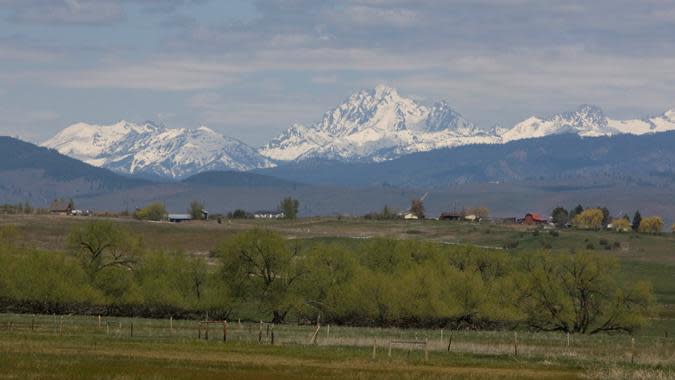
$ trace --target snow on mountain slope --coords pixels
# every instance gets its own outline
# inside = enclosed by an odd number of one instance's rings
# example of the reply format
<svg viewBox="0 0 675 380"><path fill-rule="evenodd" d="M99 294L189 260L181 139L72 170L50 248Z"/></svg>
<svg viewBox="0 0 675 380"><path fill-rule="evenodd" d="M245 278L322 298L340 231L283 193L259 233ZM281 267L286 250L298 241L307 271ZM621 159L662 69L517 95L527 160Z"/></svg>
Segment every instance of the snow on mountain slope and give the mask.
<svg viewBox="0 0 675 380"><path fill-rule="evenodd" d="M379 84L375 89L361 91L349 97L346 101L324 115L322 120L309 127L294 125L259 150L261 154L272 159L286 161L319 158L325 159L379 161L391 159L405 154L474 143L497 143L501 139L492 131L480 130L452 109L444 102L437 103L430 107L419 104L411 99L401 97L395 89Z"/></svg>
<svg viewBox="0 0 675 380"><path fill-rule="evenodd" d="M110 125L95 125L84 123L73 124L41 145L57 150L61 153L81 160L95 166L104 167L120 173L170 178L182 178L207 170L236 170L243 171L259 168L272 167L273 163L239 140L223 136L206 127L195 129L176 128L170 129L149 122L138 124L123 121Z"/></svg>
<svg viewBox="0 0 675 380"><path fill-rule="evenodd" d="M577 110L558 114L546 119L533 116L509 128L495 127L489 130L478 128L449 107L448 103L440 102L428 107L399 95L395 89L379 84L375 89L361 91L349 97L346 101L324 115L322 120L308 127L296 124L258 150L262 155L278 161L288 161L314 159L329 159L345 161L382 161L413 153L470 144L485 144L504 143L515 140L542 137L554 134L573 133L586 137L615 135L629 133L633 134L656 133L675 129L675 110L666 111L663 115L642 120L616 120L606 117L600 108L592 105L582 105Z"/></svg>
<svg viewBox="0 0 675 380"><path fill-rule="evenodd" d="M666 111L663 115L646 119L616 120L607 118L601 109L595 106L587 105L582 105L576 111L558 114L546 119L531 117L517 124L511 129L501 133L502 142L504 143L515 140L541 137L554 134L573 133L586 137L599 136L609 136L619 134L632 134L637 135L675 130L675 110Z"/></svg>

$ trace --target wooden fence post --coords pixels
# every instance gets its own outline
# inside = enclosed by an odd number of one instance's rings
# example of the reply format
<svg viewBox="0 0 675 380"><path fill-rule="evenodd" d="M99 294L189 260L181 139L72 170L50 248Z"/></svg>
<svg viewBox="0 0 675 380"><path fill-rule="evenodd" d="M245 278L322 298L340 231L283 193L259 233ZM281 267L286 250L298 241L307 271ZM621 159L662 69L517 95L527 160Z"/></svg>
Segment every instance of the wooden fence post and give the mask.
<svg viewBox="0 0 675 380"><path fill-rule="evenodd" d="M514 356L518 357L518 345L517 336L517 332L514 332Z"/></svg>
<svg viewBox="0 0 675 380"><path fill-rule="evenodd" d="M106 321L106 334L108 337L109 333L109 323L110 322Z"/></svg>
<svg viewBox="0 0 675 380"><path fill-rule="evenodd" d="M449 343L447 347L447 351L450 352L451 348L451 346L453 338L454 331L452 329L451 332L449 339Z"/></svg>
<svg viewBox="0 0 675 380"><path fill-rule="evenodd" d="M209 338L209 324L210 323L206 322L205 327L205 340L209 341L208 340Z"/></svg>
<svg viewBox="0 0 675 380"><path fill-rule="evenodd" d="M170 318L170 332L172 335L174 331L173 330L173 319L171 315Z"/></svg>
<svg viewBox="0 0 675 380"><path fill-rule="evenodd" d="M202 339L201 338L202 322L199 322L198 327L198 339Z"/></svg>
<svg viewBox="0 0 675 380"><path fill-rule="evenodd" d="M100 330L101 326L101 316L99 313L98 318L98 327Z"/></svg>
<svg viewBox="0 0 675 380"><path fill-rule="evenodd" d="M391 357L392 355L392 343L390 339L388 346L388 357Z"/></svg>
<svg viewBox="0 0 675 380"><path fill-rule="evenodd" d="M375 338L373 343L372 358L373 360L376 359L377 343L377 338Z"/></svg>
<svg viewBox="0 0 675 380"><path fill-rule="evenodd" d="M636 354L635 345L635 338L633 337L631 337L631 364L634 364Z"/></svg>
<svg viewBox="0 0 675 380"><path fill-rule="evenodd" d="M35 319L35 315L33 315L31 321L31 331L34 331Z"/></svg>
<svg viewBox="0 0 675 380"><path fill-rule="evenodd" d="M441 343L443 341L443 337L444 329L441 329L440 334L440 339Z"/></svg>
<svg viewBox="0 0 675 380"><path fill-rule="evenodd" d="M130 337L133 337L134 326L133 321L130 324Z"/></svg>
<svg viewBox="0 0 675 380"><path fill-rule="evenodd" d="M263 343L262 342L263 326L263 322L261 319L259 326L258 343L259 344Z"/></svg>
<svg viewBox="0 0 675 380"><path fill-rule="evenodd" d="M272 324L271 327L271 345L274 345L275 343L274 325L275 324Z"/></svg>
<svg viewBox="0 0 675 380"><path fill-rule="evenodd" d="M428 347L429 341L428 343L428 338L425 338L424 352L425 358L425 362L428 362Z"/></svg>
<svg viewBox="0 0 675 380"><path fill-rule="evenodd" d="M568 331L566 335L567 340L566 345L568 349L570 346L570 334Z"/></svg>
<svg viewBox="0 0 675 380"><path fill-rule="evenodd" d="M223 342L227 342L227 321L226 319L223 323Z"/></svg>
<svg viewBox="0 0 675 380"><path fill-rule="evenodd" d="M62 336L63 334L63 316L60 317L59 330L59 336Z"/></svg>
<svg viewBox="0 0 675 380"><path fill-rule="evenodd" d="M329 339L330 335L330 324L328 324L327 327L326 339Z"/></svg>

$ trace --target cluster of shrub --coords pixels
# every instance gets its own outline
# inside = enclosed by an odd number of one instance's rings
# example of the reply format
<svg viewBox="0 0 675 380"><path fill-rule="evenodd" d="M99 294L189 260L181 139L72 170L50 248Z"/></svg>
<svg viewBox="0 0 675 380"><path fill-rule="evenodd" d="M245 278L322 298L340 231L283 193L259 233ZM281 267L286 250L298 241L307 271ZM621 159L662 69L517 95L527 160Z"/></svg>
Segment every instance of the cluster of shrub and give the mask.
<svg viewBox="0 0 675 380"><path fill-rule="evenodd" d="M225 239L208 257L194 257L183 253L159 251L145 245L142 238L109 221L94 221L75 227L68 237L68 252L49 252L26 246L11 227L0 228L0 307L27 312L102 312L140 316L209 316L216 318L266 319L277 323L299 320L314 320L319 314L324 322L353 325L488 328L525 324L534 329L588 333L607 331L630 331L645 324L656 306L649 284L642 282L627 283L619 279L618 264L613 258L586 252L560 254L539 252L509 254L499 251L408 240L376 239L357 243L348 240L329 243L286 239L274 232L259 230L246 231Z"/></svg>
<svg viewBox="0 0 675 380"><path fill-rule="evenodd" d="M627 232L632 231L641 233L658 234L662 232L663 226L663 221L661 217L656 215L642 218L639 210L635 212L632 221L627 214L620 217L612 217L608 208L604 207L589 208L585 209L580 204L569 211L562 207L556 207L552 213L552 220L558 227L572 226L580 229L599 230L607 228L619 232ZM671 229L675 233L675 223Z"/></svg>

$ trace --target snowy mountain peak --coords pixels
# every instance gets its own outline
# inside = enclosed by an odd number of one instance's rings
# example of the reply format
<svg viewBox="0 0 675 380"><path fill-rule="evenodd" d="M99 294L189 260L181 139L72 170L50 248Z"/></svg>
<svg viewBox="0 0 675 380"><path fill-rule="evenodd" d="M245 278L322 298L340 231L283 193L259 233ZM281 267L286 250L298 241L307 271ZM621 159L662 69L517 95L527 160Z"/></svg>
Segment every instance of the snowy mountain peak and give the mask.
<svg viewBox="0 0 675 380"><path fill-rule="evenodd" d="M674 121L675 123L675 108L672 108L664 112L663 116L669 120Z"/></svg>
<svg viewBox="0 0 675 380"><path fill-rule="evenodd" d="M378 85L374 89L358 91L332 110L324 114L322 120L309 127L301 127L293 126L260 149L261 154L276 160L290 161L300 159L321 158L325 159L379 161L394 158L404 154L471 143L491 143L498 142L499 138L484 131L477 131L473 124L465 119L445 102L439 102L430 107L422 105L411 99L403 97L393 88L383 85Z"/></svg>
<svg viewBox="0 0 675 380"><path fill-rule="evenodd" d="M155 177L181 178L206 170L246 170L274 166L271 162L257 153L254 149L238 140L226 137L204 126L194 129L178 128L172 129L149 122L138 124L122 120L110 125L99 125L84 123L72 124L41 145L54 149L61 153L81 160L95 166L103 167L125 174L138 174Z"/></svg>

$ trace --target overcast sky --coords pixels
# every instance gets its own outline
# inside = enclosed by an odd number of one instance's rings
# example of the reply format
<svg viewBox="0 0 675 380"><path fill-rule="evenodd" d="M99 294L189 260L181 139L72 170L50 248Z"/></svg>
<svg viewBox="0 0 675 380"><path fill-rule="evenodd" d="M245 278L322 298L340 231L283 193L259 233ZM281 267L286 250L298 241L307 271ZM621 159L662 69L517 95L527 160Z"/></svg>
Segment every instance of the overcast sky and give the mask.
<svg viewBox="0 0 675 380"><path fill-rule="evenodd" d="M155 120L174 128L204 125L257 146L295 122L310 123L357 90L384 83L424 103L445 99L459 112L481 126L510 125L532 115L546 116L587 102L601 106L612 118L637 117L660 113L675 106L675 0L530 1L526 0L346 0L342 1L292 0L249 1L219 0L0 0L0 133L40 142L73 122L109 123L122 119L134 121Z"/></svg>

